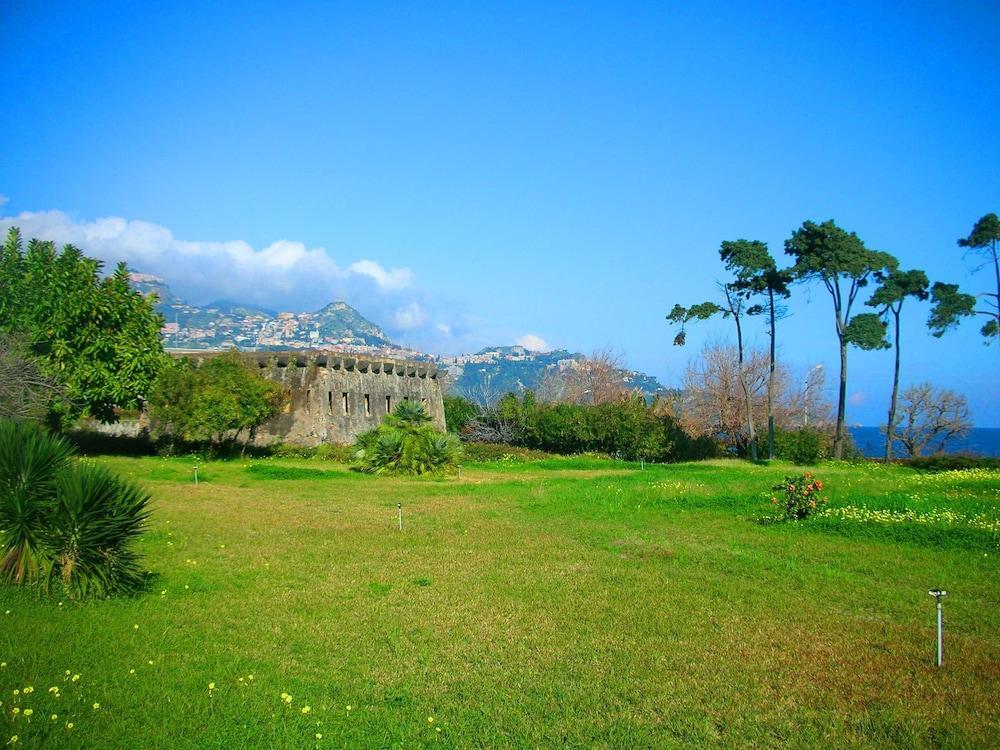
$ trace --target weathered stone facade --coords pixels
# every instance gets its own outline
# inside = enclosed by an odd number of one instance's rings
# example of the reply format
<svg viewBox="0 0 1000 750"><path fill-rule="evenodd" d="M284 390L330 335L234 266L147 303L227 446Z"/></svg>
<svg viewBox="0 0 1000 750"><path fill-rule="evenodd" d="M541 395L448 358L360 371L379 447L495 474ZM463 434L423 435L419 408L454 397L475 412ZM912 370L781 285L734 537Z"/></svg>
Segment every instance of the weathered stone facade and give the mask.
<svg viewBox="0 0 1000 750"><path fill-rule="evenodd" d="M386 414L402 401L408 400L420 402L440 430L446 429L441 388L436 367L429 363L304 351L300 352L248 352L240 355L267 377L283 384L290 390L291 398L284 410L257 431L255 443L262 445L278 442L308 446L324 443L351 443L359 433L378 426ZM208 354L186 354L191 359L197 361L214 355Z"/></svg>

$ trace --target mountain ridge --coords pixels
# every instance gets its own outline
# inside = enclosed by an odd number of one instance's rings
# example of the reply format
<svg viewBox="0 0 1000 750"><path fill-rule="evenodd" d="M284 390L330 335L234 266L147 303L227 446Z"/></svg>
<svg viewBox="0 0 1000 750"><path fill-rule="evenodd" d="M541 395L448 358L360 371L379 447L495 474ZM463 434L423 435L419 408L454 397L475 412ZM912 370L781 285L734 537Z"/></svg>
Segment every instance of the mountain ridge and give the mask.
<svg viewBox="0 0 1000 750"><path fill-rule="evenodd" d="M455 392L468 395L482 389L484 382L498 392L537 390L548 373L563 371L586 356L563 349L533 351L519 345L485 347L474 354L446 356L428 354L394 343L384 330L343 300L336 300L313 312L277 312L228 300L218 300L202 306L188 304L174 294L164 279L149 274L133 273L130 277L133 287L142 294L156 294L156 308L164 317L162 336L166 349L224 349L233 347L244 350L318 349L361 353L398 358L430 360L447 372L450 387ZM623 385L652 396L665 390L656 378L637 371L621 369Z"/></svg>

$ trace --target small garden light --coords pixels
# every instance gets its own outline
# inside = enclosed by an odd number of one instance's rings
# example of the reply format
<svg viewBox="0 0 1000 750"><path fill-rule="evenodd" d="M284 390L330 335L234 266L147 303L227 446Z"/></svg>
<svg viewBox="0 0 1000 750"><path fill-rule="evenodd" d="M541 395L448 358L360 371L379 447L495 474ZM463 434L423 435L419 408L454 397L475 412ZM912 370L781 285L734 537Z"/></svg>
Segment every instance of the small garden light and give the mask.
<svg viewBox="0 0 1000 750"><path fill-rule="evenodd" d="M199 484L198 475L198 466L196 463L194 466L194 483L196 486Z"/></svg>
<svg viewBox="0 0 1000 750"><path fill-rule="evenodd" d="M401 502L397 503L398 516L398 520L399 530L402 531L403 527L402 511L401 506Z"/></svg>
<svg viewBox="0 0 1000 750"><path fill-rule="evenodd" d="M940 589L931 589L928 593L936 599L937 611L937 656L936 665L940 668L943 663L943 638L942 615L942 598L947 595L947 591Z"/></svg>

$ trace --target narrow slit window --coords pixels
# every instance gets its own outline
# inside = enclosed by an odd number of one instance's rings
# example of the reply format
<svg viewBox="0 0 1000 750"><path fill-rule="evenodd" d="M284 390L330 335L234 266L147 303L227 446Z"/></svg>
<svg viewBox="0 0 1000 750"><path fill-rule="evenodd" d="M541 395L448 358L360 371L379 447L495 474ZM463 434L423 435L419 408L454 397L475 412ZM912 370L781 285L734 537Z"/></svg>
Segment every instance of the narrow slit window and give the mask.
<svg viewBox="0 0 1000 750"><path fill-rule="evenodd" d="M364 407L366 416L371 416L371 411L370 394L364 394Z"/></svg>
<svg viewBox="0 0 1000 750"><path fill-rule="evenodd" d="M386 395L385 400L386 414L391 413L391 396Z"/></svg>
<svg viewBox="0 0 1000 750"><path fill-rule="evenodd" d="M306 389L305 407L305 411L307 414L310 413L311 389Z"/></svg>
<svg viewBox="0 0 1000 750"><path fill-rule="evenodd" d="M342 411L345 416L349 413L349 409L348 392L342 392L341 396L342 404Z"/></svg>
<svg viewBox="0 0 1000 750"><path fill-rule="evenodd" d="M403 400L407 402L409 401L409 397L404 395Z"/></svg>
<svg viewBox="0 0 1000 750"><path fill-rule="evenodd" d="M328 413L331 417L333 414L332 395L332 391L328 391Z"/></svg>

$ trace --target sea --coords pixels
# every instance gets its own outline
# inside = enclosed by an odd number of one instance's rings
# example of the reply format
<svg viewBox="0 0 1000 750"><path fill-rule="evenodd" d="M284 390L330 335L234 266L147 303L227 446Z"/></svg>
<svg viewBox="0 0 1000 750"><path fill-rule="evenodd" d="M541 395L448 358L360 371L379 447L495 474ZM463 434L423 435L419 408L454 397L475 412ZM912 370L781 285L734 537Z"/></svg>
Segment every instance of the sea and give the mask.
<svg viewBox="0 0 1000 750"><path fill-rule="evenodd" d="M949 440L945 447L945 454L961 454L992 457L1000 457L1000 428L972 428L966 436ZM850 431L857 446L866 457L880 458L884 453L885 439L879 427L849 427ZM906 456L906 452L898 441L894 447L894 455L898 457Z"/></svg>

